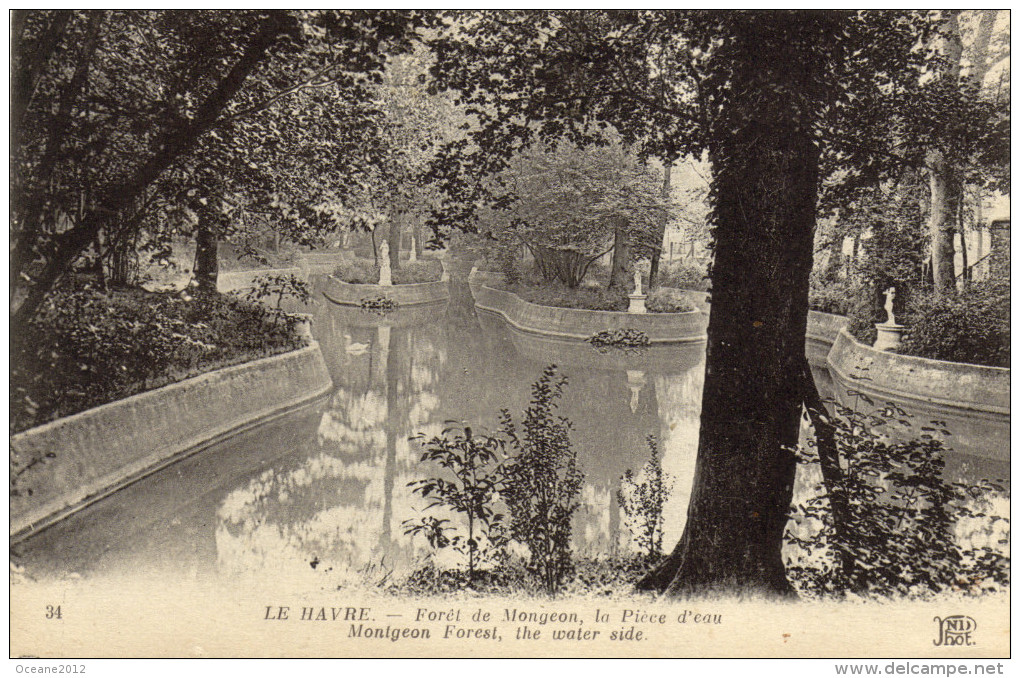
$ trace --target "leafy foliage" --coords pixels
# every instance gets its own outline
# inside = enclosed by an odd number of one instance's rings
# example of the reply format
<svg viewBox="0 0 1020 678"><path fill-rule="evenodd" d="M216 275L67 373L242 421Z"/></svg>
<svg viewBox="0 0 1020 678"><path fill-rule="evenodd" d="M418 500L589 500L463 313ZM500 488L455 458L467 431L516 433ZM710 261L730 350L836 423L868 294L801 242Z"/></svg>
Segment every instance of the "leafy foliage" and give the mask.
<svg viewBox="0 0 1020 678"><path fill-rule="evenodd" d="M413 492L430 501L424 510L429 511L437 507L464 515L467 521L466 539L455 526L448 526L448 520L425 515L419 522L404 521L405 534L423 534L434 548L439 549L448 547L468 557L468 583L473 582L480 559L502 549L505 544L504 516L494 511L495 499L502 482L502 460L504 443L500 438L492 436L474 436L470 427L444 429L442 434L424 442L420 462L434 462L447 472L447 478L435 477L409 483ZM424 440L424 436L418 435L411 440Z"/></svg>
<svg viewBox="0 0 1020 678"><path fill-rule="evenodd" d="M999 590L1009 584L1008 554L1002 547L1008 543L1008 517L985 512L992 498L1005 494L1004 487L985 481L974 484L948 483L943 479L945 423L937 421L921 428L922 434L905 442L893 442L881 429L890 425L910 426L905 411L891 403L869 414L838 405L831 420L842 469L842 482L827 488L818 483L814 493L795 507L785 538L792 555L786 570L801 592L816 596L925 597L944 592L975 593ZM997 543L967 543L955 533L964 522L976 520L982 524L973 531L996 536ZM801 450L801 463L810 466L818 464L818 452L812 447ZM835 493L842 499L848 515L838 516L833 509Z"/></svg>
<svg viewBox="0 0 1020 678"><path fill-rule="evenodd" d="M372 81L378 78L388 52L406 49L414 28L434 15L403 11L300 11L222 10L181 13L173 11L32 11L17 13L13 41L15 136L12 145L12 284L17 286L11 311L22 321L33 315L52 286L89 246L103 250L138 246L137 237L203 221L227 224L241 212L272 212L301 232L321 222L335 225L343 199L356 192L365 166L377 165L381 155ZM153 215L177 213L164 222Z"/></svg>
<svg viewBox="0 0 1020 678"><path fill-rule="evenodd" d="M672 487L672 482L664 472L656 436L649 435L646 439L649 449L649 458L637 475L629 468L621 478L621 486L617 493L617 500L626 518L625 522L635 539L636 544L649 563L659 560L663 554L663 510Z"/></svg>
<svg viewBox="0 0 1020 678"><path fill-rule="evenodd" d="M662 286L690 290L707 291L710 287L710 282L707 277L706 271L700 266L678 262L663 266L659 273L658 284Z"/></svg>
<svg viewBox="0 0 1020 678"><path fill-rule="evenodd" d="M178 295L137 291L105 292L87 283L74 288L62 287L47 301L38 318L16 337L12 347L11 388L11 431L16 431L214 369L300 347L305 341L294 332L297 321L293 316L280 317L273 309L229 295L185 300Z"/></svg>
<svg viewBox="0 0 1020 678"><path fill-rule="evenodd" d="M263 302L275 296L275 304L272 308L278 316L283 315L281 306L285 297L306 305L311 297L308 283L293 274L259 275L252 281L252 285L245 295L245 299L251 302Z"/></svg>
<svg viewBox="0 0 1020 678"><path fill-rule="evenodd" d="M554 415L566 378L558 375L555 366L549 365L532 387L532 396L519 430L507 410L502 411L501 429L513 453L505 466L506 481L502 495L509 508L511 537L528 548L529 565L547 592L556 593L572 570L570 547L571 520L577 506L583 475L577 466L576 451L572 448L569 436L571 425L568 419Z"/></svg>
<svg viewBox="0 0 1020 678"><path fill-rule="evenodd" d="M598 351L603 353L613 349L634 350L648 347L651 343L646 333L632 328L627 328L616 330L603 330L596 333L585 340Z"/></svg>
<svg viewBox="0 0 1020 678"><path fill-rule="evenodd" d="M468 566L467 585L473 585L480 564L487 561L493 566L481 583L536 576L547 593L556 593L572 570L570 547L571 522L583 478L569 440L570 421L553 413L567 379L558 377L555 366L548 366L532 387L532 400L525 412L520 434L508 411L502 410L500 430L493 436L475 436L470 427L451 427L425 442L421 461L437 463L446 475L408 483L414 492L430 500L424 511L443 510L464 515L467 521L467 538L459 533L461 527L429 514L416 521L405 521L405 533L423 535L434 549L451 548L467 556ZM523 573L514 574L515 567L507 549L511 540L527 548L529 565ZM430 578L434 586L447 586L462 579L457 574L446 575L432 568ZM509 518L496 511L497 500L506 503ZM411 439L425 440L422 434Z"/></svg>
<svg viewBox="0 0 1020 678"><path fill-rule="evenodd" d="M401 267L391 272L392 282L396 284L408 284L440 281L442 274L442 265L438 260L430 260L406 261L402 262ZM332 273L335 277L345 282L355 284L378 284L380 268L370 260L361 258L354 258L341 262Z"/></svg>
<svg viewBox="0 0 1020 678"><path fill-rule="evenodd" d="M364 298L360 300L359 305L361 309L378 312L385 312L393 310L398 307L398 303L392 299L384 296L370 298Z"/></svg>
<svg viewBox="0 0 1020 678"><path fill-rule="evenodd" d="M565 141L552 145L538 144L513 157L508 168L495 179L496 186L491 190L497 206L483 225L502 245L504 250L513 245L522 244L531 251L546 279L556 278L569 287L576 287L583 279L591 263L609 249L614 238L625 239L638 253L647 253L659 245L654 241L669 210L668 203L661 195L658 176L617 141L580 147Z"/></svg>
<svg viewBox="0 0 1020 678"><path fill-rule="evenodd" d="M1008 282L990 280L972 283L964 290L939 297L929 294L917 296L909 308L905 322L910 329L899 349L901 353L939 360L1003 367L1010 367L1010 291Z"/></svg>

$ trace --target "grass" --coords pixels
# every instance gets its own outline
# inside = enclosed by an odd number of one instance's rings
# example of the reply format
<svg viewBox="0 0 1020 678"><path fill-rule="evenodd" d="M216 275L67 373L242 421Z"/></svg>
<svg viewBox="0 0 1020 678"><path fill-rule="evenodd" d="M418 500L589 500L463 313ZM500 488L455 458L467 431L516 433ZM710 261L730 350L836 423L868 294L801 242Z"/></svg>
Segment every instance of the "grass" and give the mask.
<svg viewBox="0 0 1020 678"><path fill-rule="evenodd" d="M450 595L470 590L477 594L530 598L546 596L540 584L535 581L535 575L517 566L502 566L487 570L477 570L474 580L469 583L467 572L463 570L440 569L429 559L406 577L386 586L387 593L420 597ZM565 582L558 595L584 597L598 596L603 597L635 596L635 583L650 569L650 564L643 556L601 556L578 558L574 563L574 572Z"/></svg>
<svg viewBox="0 0 1020 678"><path fill-rule="evenodd" d="M413 262L402 260L399 269L392 269L392 280L394 284L407 284L433 282L439 281L442 276L442 265L439 261L432 259L423 259ZM379 268L372 260L363 258L354 258L343 262L335 269L333 275L344 282L355 284L378 284L379 278Z"/></svg>

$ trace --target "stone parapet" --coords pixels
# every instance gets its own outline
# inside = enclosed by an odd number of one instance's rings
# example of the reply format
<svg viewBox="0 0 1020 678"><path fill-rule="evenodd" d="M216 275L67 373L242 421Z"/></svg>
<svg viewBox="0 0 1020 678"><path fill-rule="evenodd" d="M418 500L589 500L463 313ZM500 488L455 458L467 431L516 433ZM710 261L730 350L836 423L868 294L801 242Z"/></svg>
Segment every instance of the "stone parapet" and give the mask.
<svg viewBox="0 0 1020 678"><path fill-rule="evenodd" d="M62 418L11 436L11 454L20 460L43 459L17 478L20 492L10 500L10 528L12 537L26 536L67 515L218 440L272 418L326 394L333 386L318 345L314 342L306 348L218 370Z"/></svg>

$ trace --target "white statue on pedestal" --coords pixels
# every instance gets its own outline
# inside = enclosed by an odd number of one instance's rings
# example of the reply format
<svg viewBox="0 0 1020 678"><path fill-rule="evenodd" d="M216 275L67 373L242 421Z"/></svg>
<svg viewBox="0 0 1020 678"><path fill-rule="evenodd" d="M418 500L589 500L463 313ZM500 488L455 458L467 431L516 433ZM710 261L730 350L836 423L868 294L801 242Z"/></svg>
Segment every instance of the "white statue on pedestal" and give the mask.
<svg viewBox="0 0 1020 678"><path fill-rule="evenodd" d="M415 237L412 233L409 252L409 256L408 260L411 262L416 262L417 260L416 248L417 246Z"/></svg>
<svg viewBox="0 0 1020 678"><path fill-rule="evenodd" d="M391 265L389 255L389 248L388 244L385 240L381 243L380 250L380 268L379 285L386 286L392 285Z"/></svg>
<svg viewBox="0 0 1020 678"><path fill-rule="evenodd" d="M892 325L896 324L893 308L894 298L895 300L895 287L890 287L883 292L885 296L885 303L884 307L888 316L885 324Z"/></svg>
<svg viewBox="0 0 1020 678"><path fill-rule="evenodd" d="M635 268L634 271L634 294L638 295L642 294L641 285L641 274L639 269Z"/></svg>

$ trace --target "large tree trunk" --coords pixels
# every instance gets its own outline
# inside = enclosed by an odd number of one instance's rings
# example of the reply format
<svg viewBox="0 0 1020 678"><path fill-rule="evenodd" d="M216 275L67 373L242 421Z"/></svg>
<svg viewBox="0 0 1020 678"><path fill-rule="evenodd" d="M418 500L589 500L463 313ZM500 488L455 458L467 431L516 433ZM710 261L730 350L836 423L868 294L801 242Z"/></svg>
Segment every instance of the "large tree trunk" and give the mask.
<svg viewBox="0 0 1020 678"><path fill-rule="evenodd" d="M197 290L200 294L211 295L217 293L218 271L218 225L217 216L201 210L196 231L196 249L194 267L194 277L197 284Z"/></svg>
<svg viewBox="0 0 1020 678"><path fill-rule="evenodd" d="M947 157L946 151L936 143L926 154L926 164L929 177L930 203L928 226L930 241L933 284L936 295L942 295L955 290L954 255L953 237L956 231L958 208L962 187L951 158ZM940 51L946 65L939 76L955 86L959 82L962 53L962 41L957 13L949 11L941 28L941 42Z"/></svg>
<svg viewBox="0 0 1020 678"><path fill-rule="evenodd" d="M389 256L392 270L400 270L400 247L402 231L403 211L397 210L394 214L390 224L388 238Z"/></svg>
<svg viewBox="0 0 1020 678"><path fill-rule="evenodd" d="M808 294L819 178L819 154L811 129L811 114L821 106L807 83L823 57L795 47L769 33L776 25L758 27L757 18L749 19L728 47L735 66L732 98L724 103L718 124L727 129L711 143L715 205L715 258L712 272L713 288L697 461L685 532L670 556L638 585L675 595L713 591L740 591L768 595L792 595L781 553L796 470L795 454L803 401L802 382ZM809 14L802 26L805 34L826 20ZM801 31L800 22L791 18L783 30ZM783 64L779 68L763 69L762 64Z"/></svg>
<svg viewBox="0 0 1020 678"><path fill-rule="evenodd" d="M931 246L931 260L933 284L936 295L941 295L955 290L954 255L954 236L956 229L956 217L958 213L959 185L942 151L938 149L930 149L927 154L927 163L929 172L930 204L928 227Z"/></svg>
<svg viewBox="0 0 1020 678"><path fill-rule="evenodd" d="M424 252L423 245L423 234L422 219L420 216L416 216L413 220L414 250L417 258L421 258Z"/></svg>
<svg viewBox="0 0 1020 678"><path fill-rule="evenodd" d="M648 285L649 289L657 285L659 271L663 245L665 238L665 234L669 218L668 214L664 214L660 225L656 233L656 246L652 253L650 264L650 268ZM672 169L675 159L669 158L664 160L664 166L662 190L662 194L664 201L669 201L671 196L671 181Z"/></svg>
<svg viewBox="0 0 1020 678"><path fill-rule="evenodd" d="M138 267L138 256L135 249L137 233L121 236L110 243L109 272L107 283L111 288L126 288L133 284Z"/></svg>
<svg viewBox="0 0 1020 678"><path fill-rule="evenodd" d="M610 277L608 283L608 288L622 287L627 289L631 276L631 258L630 235L627 223L620 218L615 224L614 233L614 243Z"/></svg>

